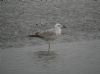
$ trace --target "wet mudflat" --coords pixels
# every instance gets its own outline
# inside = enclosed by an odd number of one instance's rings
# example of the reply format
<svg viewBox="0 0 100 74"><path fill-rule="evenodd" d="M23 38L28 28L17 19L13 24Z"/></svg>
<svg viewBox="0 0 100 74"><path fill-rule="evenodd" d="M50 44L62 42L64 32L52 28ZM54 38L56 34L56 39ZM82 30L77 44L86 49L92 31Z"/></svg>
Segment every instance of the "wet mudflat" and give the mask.
<svg viewBox="0 0 100 74"><path fill-rule="evenodd" d="M18 48L11 48L3 50L0 55L0 74L99 74L100 72L100 40L94 40L92 41L83 41L68 43L62 43L54 44L54 48L53 46L52 49L49 55L46 54L47 52L46 48L48 47L45 44L40 46L34 46Z"/></svg>

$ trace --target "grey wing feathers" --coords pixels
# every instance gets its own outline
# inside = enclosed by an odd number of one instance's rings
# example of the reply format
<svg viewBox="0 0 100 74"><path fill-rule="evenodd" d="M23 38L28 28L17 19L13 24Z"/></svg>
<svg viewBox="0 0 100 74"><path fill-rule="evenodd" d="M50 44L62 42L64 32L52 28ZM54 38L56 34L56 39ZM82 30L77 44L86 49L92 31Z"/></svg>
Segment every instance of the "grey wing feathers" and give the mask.
<svg viewBox="0 0 100 74"><path fill-rule="evenodd" d="M45 31L39 32L38 31L38 35L43 36L43 37L46 36L46 37L55 35L55 31L52 29L50 29Z"/></svg>

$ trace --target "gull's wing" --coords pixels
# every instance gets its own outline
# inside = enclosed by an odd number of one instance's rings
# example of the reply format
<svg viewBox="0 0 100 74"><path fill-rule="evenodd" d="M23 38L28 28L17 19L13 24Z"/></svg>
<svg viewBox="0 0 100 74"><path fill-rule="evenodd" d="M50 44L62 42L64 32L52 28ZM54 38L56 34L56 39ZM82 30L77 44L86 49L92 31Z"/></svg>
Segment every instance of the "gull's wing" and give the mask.
<svg viewBox="0 0 100 74"><path fill-rule="evenodd" d="M46 36L51 36L56 35L55 30L53 29L49 29L44 31L38 32L36 33L40 36L46 37L44 36L48 37Z"/></svg>
<svg viewBox="0 0 100 74"><path fill-rule="evenodd" d="M28 35L28 37L35 37L44 39L49 40L53 40L57 38L55 31L55 29L51 28L53 29L48 29L44 31L42 31L36 32L31 35Z"/></svg>

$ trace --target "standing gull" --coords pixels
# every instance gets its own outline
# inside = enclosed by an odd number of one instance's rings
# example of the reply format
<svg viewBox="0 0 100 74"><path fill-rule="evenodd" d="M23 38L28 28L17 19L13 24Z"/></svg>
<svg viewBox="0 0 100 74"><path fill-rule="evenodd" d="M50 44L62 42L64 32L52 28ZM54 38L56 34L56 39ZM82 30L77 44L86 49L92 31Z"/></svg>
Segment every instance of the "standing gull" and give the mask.
<svg viewBox="0 0 100 74"><path fill-rule="evenodd" d="M61 28L67 28L65 26L58 23L54 25L56 26L52 27L54 28L48 29L44 31L37 32L31 35L28 36L31 37L35 37L40 38L46 41L47 41L48 45L48 52L49 52L51 48L50 45L50 41L57 39L61 34L62 31Z"/></svg>

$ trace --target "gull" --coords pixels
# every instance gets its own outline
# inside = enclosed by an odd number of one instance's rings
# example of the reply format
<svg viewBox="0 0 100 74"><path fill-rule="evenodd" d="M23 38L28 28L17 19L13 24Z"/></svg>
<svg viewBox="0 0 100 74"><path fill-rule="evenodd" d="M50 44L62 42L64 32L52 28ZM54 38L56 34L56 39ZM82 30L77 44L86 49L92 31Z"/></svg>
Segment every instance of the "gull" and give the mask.
<svg viewBox="0 0 100 74"><path fill-rule="evenodd" d="M50 43L50 41L57 39L61 34L62 33L62 29L60 28L67 28L65 26L60 24L61 23L56 23L54 27L46 30L44 31L40 31L35 33L31 35L28 35L28 37L33 37L40 38L46 41L47 41L48 45L48 52L49 52L51 48Z"/></svg>

